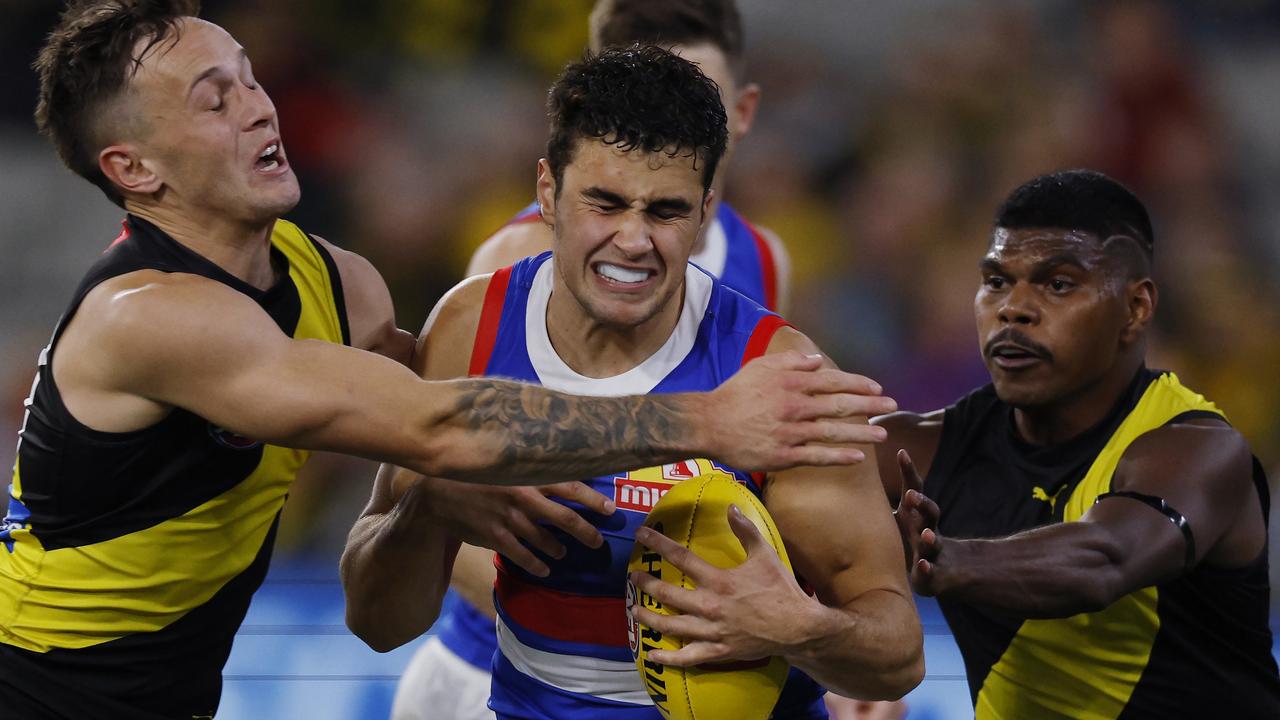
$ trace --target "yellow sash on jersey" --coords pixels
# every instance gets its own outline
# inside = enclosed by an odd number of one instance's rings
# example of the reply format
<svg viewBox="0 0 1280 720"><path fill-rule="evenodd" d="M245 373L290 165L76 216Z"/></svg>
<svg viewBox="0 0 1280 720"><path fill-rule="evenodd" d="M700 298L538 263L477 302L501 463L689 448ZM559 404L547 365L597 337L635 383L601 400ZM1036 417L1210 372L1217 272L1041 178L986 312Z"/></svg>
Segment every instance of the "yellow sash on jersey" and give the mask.
<svg viewBox="0 0 1280 720"><path fill-rule="evenodd" d="M309 453L266 444L257 467L234 487L184 514L131 533L89 545L45 550L28 528L12 530L13 553L0 548L0 641L32 651L45 652L54 648L84 648L131 634L160 630L207 601L230 580L248 567L260 550L292 482ZM343 343L342 323L328 266L310 239L293 224L279 219L273 231L272 244L289 259L289 274L301 299L301 311L293 337ZM13 479L14 497L21 499L20 468L15 464Z"/></svg>
<svg viewBox="0 0 1280 720"><path fill-rule="evenodd" d="M979 693L975 710L977 720L1008 720L1061 718L1065 720L1114 720L1125 707L1146 666L1161 622L1157 612L1158 588L1150 587L1128 594L1100 612L1079 614L1065 619L1026 620L1003 655L992 668ZM1088 511L1098 496L1111 490L1111 478L1125 450L1140 436L1189 411L1206 411L1222 415L1213 403L1181 385L1175 375L1169 372L1154 380L1103 449L1082 480L1067 499L1063 521L1077 521Z"/></svg>

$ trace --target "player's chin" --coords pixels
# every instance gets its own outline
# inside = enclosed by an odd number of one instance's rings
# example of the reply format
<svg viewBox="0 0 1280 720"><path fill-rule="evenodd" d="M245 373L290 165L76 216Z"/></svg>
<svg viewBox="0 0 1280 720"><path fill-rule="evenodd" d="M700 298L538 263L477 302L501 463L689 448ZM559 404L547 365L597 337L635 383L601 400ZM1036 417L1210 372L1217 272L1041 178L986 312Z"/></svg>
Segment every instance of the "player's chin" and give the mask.
<svg viewBox="0 0 1280 720"><path fill-rule="evenodd" d="M290 171L287 179L282 178L281 182L275 183L271 186L256 188L252 194L254 204L262 216L278 217L292 210L299 202L301 198L301 189L296 179Z"/></svg>

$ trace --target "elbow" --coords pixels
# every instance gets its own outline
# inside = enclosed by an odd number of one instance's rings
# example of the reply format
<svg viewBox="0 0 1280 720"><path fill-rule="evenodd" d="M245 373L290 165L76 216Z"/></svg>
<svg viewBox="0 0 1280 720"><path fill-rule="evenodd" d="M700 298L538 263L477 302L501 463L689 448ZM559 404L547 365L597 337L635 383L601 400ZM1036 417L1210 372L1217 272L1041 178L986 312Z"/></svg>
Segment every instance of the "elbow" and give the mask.
<svg viewBox="0 0 1280 720"><path fill-rule="evenodd" d="M916 687L923 681L925 673L925 660L923 650L922 637L914 637L909 641L900 644L899 650L882 671L875 677L872 696L866 699L893 701L900 699Z"/></svg>
<svg viewBox="0 0 1280 720"><path fill-rule="evenodd" d="M426 631L433 623L439 612L438 604L434 609L428 608L424 616L418 616L410 622L394 623L374 618L386 616L374 610L362 611L349 603L346 611L345 622L350 631L375 652L386 653L398 648L415 639Z"/></svg>
<svg viewBox="0 0 1280 720"><path fill-rule="evenodd" d="M382 628L376 622L372 622L349 607L346 614L346 624L353 634L363 641L369 648L379 653L386 653L399 647L410 639L398 637Z"/></svg>

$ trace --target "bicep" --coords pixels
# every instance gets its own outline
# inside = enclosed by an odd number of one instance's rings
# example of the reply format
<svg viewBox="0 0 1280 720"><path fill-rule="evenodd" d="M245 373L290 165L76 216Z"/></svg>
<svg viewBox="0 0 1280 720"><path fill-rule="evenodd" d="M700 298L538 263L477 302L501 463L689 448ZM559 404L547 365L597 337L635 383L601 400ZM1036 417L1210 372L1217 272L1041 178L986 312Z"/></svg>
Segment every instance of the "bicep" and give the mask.
<svg viewBox="0 0 1280 720"><path fill-rule="evenodd" d="M901 470L897 457L898 450L906 450L916 470L922 479L928 475L941 438L943 411L939 410L924 414L897 412L873 418L870 422L885 428L888 433L887 439L875 446L878 473L886 496L890 503L896 504L900 498L903 482Z"/></svg>
<svg viewBox="0 0 1280 720"><path fill-rule="evenodd" d="M340 274L352 346L380 354L407 365L413 346L413 335L397 328L391 295L384 279L368 260L359 255L335 246L322 238L311 236L329 252Z"/></svg>
<svg viewBox="0 0 1280 720"><path fill-rule="evenodd" d="M1082 521L1096 523L1112 534L1118 554L1117 561L1126 591L1175 578L1206 557L1239 520L1241 508L1248 506L1252 491L1250 454L1240 435L1228 427L1179 426L1167 426L1138 438L1127 450L1113 476L1112 491L1117 494L1095 503L1082 517ZM1186 521L1187 533L1175 522L1179 516ZM1188 559L1189 535L1194 556Z"/></svg>
<svg viewBox="0 0 1280 720"><path fill-rule="evenodd" d="M795 570L813 585L821 602L837 608L871 590L886 590L908 597L906 578L902 570L902 545L876 471L874 458L870 457L854 467L800 468L778 473L771 479L766 491L765 504L784 539Z"/></svg>
<svg viewBox="0 0 1280 720"><path fill-rule="evenodd" d="M107 350L119 368L118 389L193 412L219 427L253 439L286 446L343 451L362 454L391 449L404 432L398 425L414 413L408 406L415 397L424 405L449 399L417 392L420 384L406 368L382 356L318 340L297 340L287 336L257 304L242 294L216 283L183 282L145 288L120 298L110 317ZM420 416L427 417L429 408L422 407Z"/></svg>
<svg viewBox="0 0 1280 720"><path fill-rule="evenodd" d="M902 571L901 543L880 479L875 454L870 447L863 447L867 458L857 465L821 468L801 467L771 474L765 492L765 504L784 539L796 570L812 584L825 605L840 606L868 591L882 589L908 596L906 579ZM770 344L769 352L793 350L809 353L820 351L805 335L783 327ZM858 417L850 422L866 422L865 418Z"/></svg>

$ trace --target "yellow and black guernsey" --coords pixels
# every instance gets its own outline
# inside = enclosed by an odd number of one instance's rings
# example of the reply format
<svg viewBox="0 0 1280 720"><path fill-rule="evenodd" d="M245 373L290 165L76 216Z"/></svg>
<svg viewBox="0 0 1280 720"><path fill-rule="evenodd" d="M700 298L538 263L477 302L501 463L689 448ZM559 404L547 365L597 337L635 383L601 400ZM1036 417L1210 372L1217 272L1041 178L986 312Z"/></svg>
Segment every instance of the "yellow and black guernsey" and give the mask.
<svg viewBox="0 0 1280 720"><path fill-rule="evenodd" d="M1103 720L1142 718L1280 718L1280 684L1268 625L1269 599L1267 552L1245 567L1226 570L1201 564L1181 578L1129 594L1102 611L1060 619L1025 619L985 607L940 599L940 605L962 653L978 720L1052 719ZM1049 523L1078 521L1099 496L1110 491L1113 473L1124 452L1138 436L1165 425L1198 417L1225 418L1213 404L1181 385L1173 374L1142 369L1107 419L1070 441L1055 446L1031 446L1016 436L1010 407L999 401L991 385L974 392L946 410L940 446L925 483L925 493L940 503L942 535L962 538L1001 537ZM1255 458L1253 477L1265 521L1269 500L1265 478Z"/></svg>
<svg viewBox="0 0 1280 720"><path fill-rule="evenodd" d="M0 708L8 718L208 718L216 710L221 690L221 671L250 600L266 572L279 511L307 452L264 444L228 431L179 408L151 427L121 434L97 431L78 422L64 406L51 369L60 334L88 292L106 279L144 269L200 275L223 283L255 300L288 336L350 344L340 278L330 254L318 243L289 222L277 221L270 242L277 281L265 291L249 286L138 217L128 216L120 237L87 273L41 357L24 421L9 492L9 509L0 537Z"/></svg>

